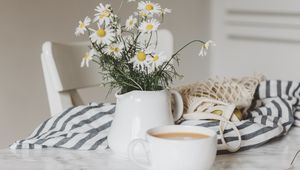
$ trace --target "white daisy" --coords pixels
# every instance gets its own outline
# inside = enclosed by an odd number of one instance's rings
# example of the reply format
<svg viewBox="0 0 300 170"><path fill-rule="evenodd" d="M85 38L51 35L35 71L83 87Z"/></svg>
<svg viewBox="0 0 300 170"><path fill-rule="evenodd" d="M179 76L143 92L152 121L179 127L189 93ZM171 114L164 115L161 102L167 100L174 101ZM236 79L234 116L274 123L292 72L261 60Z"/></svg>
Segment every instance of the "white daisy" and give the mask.
<svg viewBox="0 0 300 170"><path fill-rule="evenodd" d="M123 50L124 46L123 43L114 43L109 45L104 49L104 52L109 55L113 55L118 58L121 57Z"/></svg>
<svg viewBox="0 0 300 170"><path fill-rule="evenodd" d="M89 67L89 63L92 59L93 61L93 56L97 54L97 52L93 49L89 50L91 51L85 53L84 57L82 59L81 63L81 67L85 67L83 66Z"/></svg>
<svg viewBox="0 0 300 170"><path fill-rule="evenodd" d="M166 55L165 56L163 52L159 52L161 53L153 53L155 54L151 57L149 61L153 69L154 69L160 66L164 63L168 61L170 58L169 59Z"/></svg>
<svg viewBox="0 0 300 170"><path fill-rule="evenodd" d="M100 44L102 43L107 45L111 44L111 43L114 39L114 30L113 30L109 28L108 27L104 29L105 28L102 28L99 24L98 26L98 30L93 30L91 29L93 32L90 36L92 42L97 42L95 43Z"/></svg>
<svg viewBox="0 0 300 170"><path fill-rule="evenodd" d="M99 23L102 25L105 21L105 24L109 24L111 21L110 16L112 15L111 6L108 4L105 5L105 6L101 3L96 7L95 11L99 12L95 14L94 22L99 21Z"/></svg>
<svg viewBox="0 0 300 170"><path fill-rule="evenodd" d="M91 19L89 17L85 17L84 21L82 22L83 21L79 21L79 25L76 29L75 31L75 35L78 36L81 34L85 34L83 33L88 29L86 28L89 24L90 26Z"/></svg>
<svg viewBox="0 0 300 170"><path fill-rule="evenodd" d="M126 28L128 31L132 30L135 26L137 22L137 19L132 16L130 16L126 21Z"/></svg>
<svg viewBox="0 0 300 170"><path fill-rule="evenodd" d="M161 12L163 12L161 13L165 15L172 12L172 10L167 8L163 9L162 10Z"/></svg>
<svg viewBox="0 0 300 170"><path fill-rule="evenodd" d="M137 11L139 12L134 12L134 15L137 16L144 18L147 17L151 17L154 15L152 14L148 14L143 11Z"/></svg>
<svg viewBox="0 0 300 170"><path fill-rule="evenodd" d="M139 30L143 33L149 33L154 31L158 31L157 30L160 24L156 19L150 19L152 20L144 21L142 22L139 28Z"/></svg>
<svg viewBox="0 0 300 170"><path fill-rule="evenodd" d="M216 46L216 44L211 40L208 41L202 45L201 49L199 53L199 56L206 56L207 55L207 51L209 48L209 46Z"/></svg>
<svg viewBox="0 0 300 170"><path fill-rule="evenodd" d="M160 14L161 12L161 8L159 4L158 3L154 3L149 1L144 2L146 1L142 1L138 3L138 10L145 12L147 14Z"/></svg>
<svg viewBox="0 0 300 170"><path fill-rule="evenodd" d="M149 70L150 68L148 63L148 59L146 58L150 57L143 51L138 51L140 52L137 52L135 56L129 61L129 63L133 63L133 67L138 70L142 71L146 71L146 69Z"/></svg>

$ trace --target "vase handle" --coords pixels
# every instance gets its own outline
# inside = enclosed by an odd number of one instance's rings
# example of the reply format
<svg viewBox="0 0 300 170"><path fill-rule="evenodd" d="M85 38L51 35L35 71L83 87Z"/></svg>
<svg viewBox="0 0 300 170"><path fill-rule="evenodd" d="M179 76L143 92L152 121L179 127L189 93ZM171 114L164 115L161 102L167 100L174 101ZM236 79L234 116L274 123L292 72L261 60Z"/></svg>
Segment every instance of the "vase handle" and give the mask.
<svg viewBox="0 0 300 170"><path fill-rule="evenodd" d="M183 113L184 106L183 105L183 101L180 93L174 90L170 90L171 94L174 96L175 100L175 106L173 115L174 119L174 121L176 121L180 119L182 117Z"/></svg>

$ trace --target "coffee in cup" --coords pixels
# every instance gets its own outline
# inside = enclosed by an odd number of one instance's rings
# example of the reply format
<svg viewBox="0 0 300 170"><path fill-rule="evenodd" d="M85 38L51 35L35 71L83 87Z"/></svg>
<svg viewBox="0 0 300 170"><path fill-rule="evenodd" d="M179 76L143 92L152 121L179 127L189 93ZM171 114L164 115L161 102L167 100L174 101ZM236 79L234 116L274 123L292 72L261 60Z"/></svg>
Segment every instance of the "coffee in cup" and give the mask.
<svg viewBox="0 0 300 170"><path fill-rule="evenodd" d="M142 139L137 139L131 142L129 146L128 151L130 159L138 165L149 170L209 170L213 164L216 155L217 141L216 133L208 128L193 126L168 125L148 130L146 136L146 140ZM147 155L149 161L148 164L139 161L137 157L134 152L135 149L139 144L143 146Z"/></svg>
<svg viewBox="0 0 300 170"><path fill-rule="evenodd" d="M171 139L185 140L196 139L206 138L209 137L208 135L199 133L183 132L172 132L170 133L163 133L151 134L152 136L160 138Z"/></svg>

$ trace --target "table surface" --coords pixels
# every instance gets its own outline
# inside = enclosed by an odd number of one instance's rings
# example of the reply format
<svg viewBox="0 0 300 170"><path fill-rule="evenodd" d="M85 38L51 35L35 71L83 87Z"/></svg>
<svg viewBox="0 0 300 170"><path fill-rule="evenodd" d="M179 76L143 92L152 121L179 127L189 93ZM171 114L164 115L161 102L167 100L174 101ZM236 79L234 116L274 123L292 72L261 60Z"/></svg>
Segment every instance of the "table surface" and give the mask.
<svg viewBox="0 0 300 170"><path fill-rule="evenodd" d="M0 151L0 170L20 170L18 169L26 170L119 170L123 169L130 170L141 170L143 169L134 165L131 161L117 157L108 151L79 151L60 149L30 150L14 150L4 149ZM287 169L297 150L300 149L300 128L295 127L284 137L276 140L257 148L232 154L222 155L217 156L212 170L258 170L283 170ZM300 169L300 154L294 164L294 169Z"/></svg>

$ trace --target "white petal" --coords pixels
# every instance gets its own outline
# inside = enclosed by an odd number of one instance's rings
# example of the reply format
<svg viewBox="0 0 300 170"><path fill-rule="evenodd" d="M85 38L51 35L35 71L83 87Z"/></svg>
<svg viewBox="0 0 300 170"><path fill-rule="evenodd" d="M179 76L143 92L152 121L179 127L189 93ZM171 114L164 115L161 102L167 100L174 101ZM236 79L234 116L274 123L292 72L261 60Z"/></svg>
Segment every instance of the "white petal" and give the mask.
<svg viewBox="0 0 300 170"><path fill-rule="evenodd" d="M90 25L91 20L87 15L84 20L84 25L86 26Z"/></svg>
<svg viewBox="0 0 300 170"><path fill-rule="evenodd" d="M171 13L173 11L170 9L167 8L163 9L163 14Z"/></svg>
<svg viewBox="0 0 300 170"><path fill-rule="evenodd" d="M200 52L199 51L199 56L204 56L204 46L202 46Z"/></svg>
<svg viewBox="0 0 300 170"><path fill-rule="evenodd" d="M81 63L81 67L84 67L85 61L85 59L82 59Z"/></svg>

